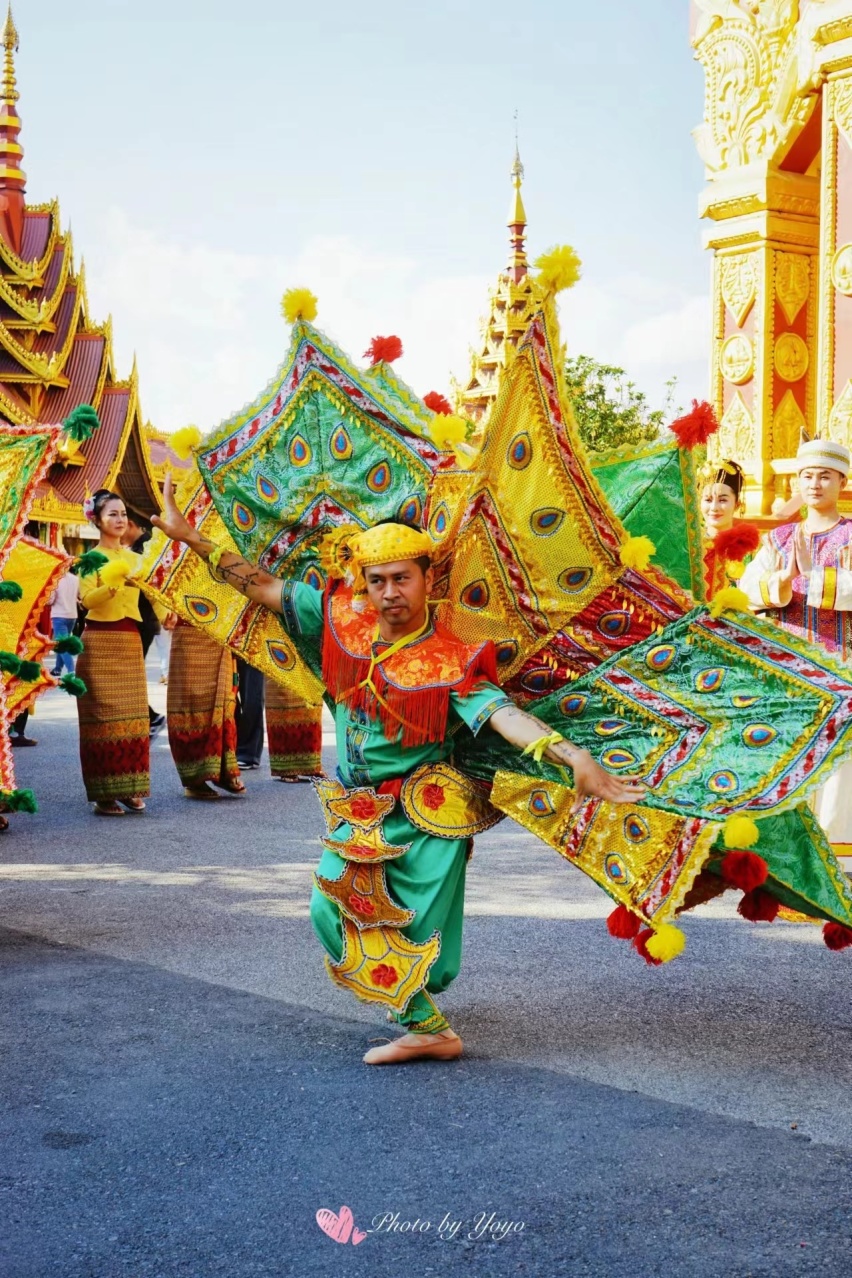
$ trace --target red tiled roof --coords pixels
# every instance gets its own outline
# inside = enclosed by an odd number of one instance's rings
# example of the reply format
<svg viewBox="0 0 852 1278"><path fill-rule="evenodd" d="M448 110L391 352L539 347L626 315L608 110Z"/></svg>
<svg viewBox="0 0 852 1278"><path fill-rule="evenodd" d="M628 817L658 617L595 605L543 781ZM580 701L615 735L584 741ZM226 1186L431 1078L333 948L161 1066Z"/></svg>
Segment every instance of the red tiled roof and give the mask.
<svg viewBox="0 0 852 1278"><path fill-rule="evenodd" d="M85 467L70 467L52 466L48 474L50 481L62 498L70 502L81 503L86 495L86 489L93 492L102 487L118 452L130 398L130 389L124 388L105 388L99 408L101 426L92 437L81 445L80 452L86 460Z"/></svg>
<svg viewBox="0 0 852 1278"><path fill-rule="evenodd" d="M23 261L29 262L42 259L47 246L51 229L51 214L47 212L33 212L28 209L25 213L20 256Z"/></svg>
<svg viewBox="0 0 852 1278"><path fill-rule="evenodd" d="M96 388L104 354L105 338L99 334L78 334L75 338L64 371L70 380L70 385L64 389L51 388L46 394L41 419L44 423L58 423L63 421L73 409L82 404L91 404Z"/></svg>
<svg viewBox="0 0 852 1278"><path fill-rule="evenodd" d="M45 332L36 337L33 348L41 356L49 355L56 351L61 351L66 341L71 324L74 318L77 302L77 289L76 284L64 293L54 317L55 332Z"/></svg>

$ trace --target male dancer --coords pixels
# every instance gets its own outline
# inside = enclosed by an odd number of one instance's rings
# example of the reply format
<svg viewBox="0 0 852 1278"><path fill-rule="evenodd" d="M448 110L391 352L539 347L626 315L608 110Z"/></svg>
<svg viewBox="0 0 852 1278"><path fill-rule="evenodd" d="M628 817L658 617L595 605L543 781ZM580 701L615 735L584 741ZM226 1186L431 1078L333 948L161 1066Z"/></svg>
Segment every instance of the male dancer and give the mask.
<svg viewBox="0 0 852 1278"><path fill-rule="evenodd" d="M852 520L841 516L838 506L840 495L846 486L850 467L850 450L834 441L804 441L797 452L797 465L801 502L808 508L804 522L781 525L768 534L739 583L755 610L774 616L781 625L848 663L852 657ZM839 857L852 857L852 761L841 766L818 792L813 809Z"/></svg>
<svg viewBox="0 0 852 1278"><path fill-rule="evenodd" d="M573 771L576 811L589 795L615 802L636 802L647 790L633 777L618 779L605 772L592 757L520 709L497 686L492 644L466 646L434 621L427 603L433 581L428 534L403 524L381 524L350 539L351 567L357 574L352 590L341 583L323 596L305 583L277 578L216 545L192 528L176 507L170 478L164 492L165 511L153 521L169 538L187 543L228 585L282 616L288 630L322 651L323 679L335 705L339 782L327 781L318 787L329 830L315 878L310 917L326 952L330 978L362 999L389 1009L405 1035L364 1055L366 1064L392 1064L420 1058L451 1059L461 1056L462 1044L430 996L448 987L460 968L464 883L470 837L457 835L465 820L447 761L452 753L452 730L463 722L476 734L486 723L519 749L530 747ZM418 793L416 777L423 765L442 765L441 784L427 774Z"/></svg>

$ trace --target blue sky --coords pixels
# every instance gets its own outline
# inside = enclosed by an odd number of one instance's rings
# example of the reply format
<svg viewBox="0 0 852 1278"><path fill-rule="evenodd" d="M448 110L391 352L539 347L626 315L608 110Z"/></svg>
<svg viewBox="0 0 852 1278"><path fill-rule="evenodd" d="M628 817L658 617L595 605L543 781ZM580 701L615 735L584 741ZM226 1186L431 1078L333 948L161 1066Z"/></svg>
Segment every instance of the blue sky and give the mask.
<svg viewBox="0 0 852 1278"><path fill-rule="evenodd" d="M138 354L145 412L168 429L193 420L206 430L262 388L286 350L287 333L277 307L284 288L305 283L320 296L319 323L357 358L375 332L398 332L407 350L397 369L420 392L448 388L450 372L462 377L492 281L505 260L515 108L519 112L530 252L570 242L584 259L584 280L562 305L563 337L569 349L621 364L656 403L667 375L679 374L681 399L707 393L709 257L701 250L696 208L703 175L690 134L702 113L703 78L689 48L687 0L562 0L402 3L292 3L288 0L145 0L17 0L14 11L22 43L17 62L29 200L60 198L63 220L72 224L77 257L85 256L91 309L97 318L113 313L119 372Z"/></svg>

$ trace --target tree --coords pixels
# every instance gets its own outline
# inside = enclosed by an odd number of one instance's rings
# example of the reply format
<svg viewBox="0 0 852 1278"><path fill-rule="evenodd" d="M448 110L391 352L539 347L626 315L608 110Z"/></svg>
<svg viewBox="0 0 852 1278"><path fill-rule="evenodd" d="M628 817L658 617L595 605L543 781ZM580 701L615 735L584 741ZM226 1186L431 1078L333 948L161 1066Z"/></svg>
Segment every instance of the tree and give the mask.
<svg viewBox="0 0 852 1278"><path fill-rule="evenodd" d="M597 362L589 356L580 355L566 360L566 385L582 441L590 451L606 451L624 444L636 444L656 441L668 416L672 415L672 403L676 381L674 377L668 381L665 405L659 409L651 409L645 396L627 376L624 370Z"/></svg>

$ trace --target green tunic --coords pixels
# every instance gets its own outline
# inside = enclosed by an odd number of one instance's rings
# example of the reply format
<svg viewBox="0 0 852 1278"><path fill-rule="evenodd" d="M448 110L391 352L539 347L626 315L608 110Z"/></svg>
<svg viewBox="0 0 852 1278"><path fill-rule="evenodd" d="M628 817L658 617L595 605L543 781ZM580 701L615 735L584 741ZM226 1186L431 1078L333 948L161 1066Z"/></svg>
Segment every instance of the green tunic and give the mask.
<svg viewBox="0 0 852 1278"><path fill-rule="evenodd" d="M431 968L425 988L415 994L397 1020L408 1029L431 1033L447 1026L428 994L445 990L458 973L461 961L465 875L470 839L441 839L414 827L398 804L383 820L383 835L389 843L412 845L403 855L384 864L389 892L399 906L415 911L415 918L401 933L415 943L423 943L437 931L441 937L440 954ZM484 682L464 698L451 690L447 731L440 741L405 747L387 737L380 722L339 702L334 710L339 780L347 787L378 787L382 782L404 777L424 763L444 761L452 755L454 728L463 723L476 735L498 709L513 703L495 684ZM287 581L282 591L282 612L287 630L321 646L324 626L322 595L307 584ZM311 902L311 919L316 932L333 963L342 959L343 932L339 908L315 886ZM321 878L338 880L346 868L345 859L325 848L316 871ZM351 826L342 824L329 840L344 843L351 835ZM388 645L378 643L373 650L379 652Z"/></svg>

